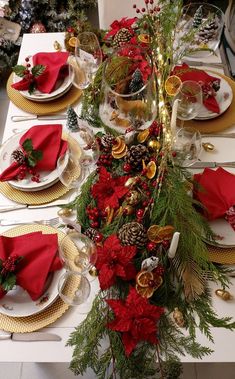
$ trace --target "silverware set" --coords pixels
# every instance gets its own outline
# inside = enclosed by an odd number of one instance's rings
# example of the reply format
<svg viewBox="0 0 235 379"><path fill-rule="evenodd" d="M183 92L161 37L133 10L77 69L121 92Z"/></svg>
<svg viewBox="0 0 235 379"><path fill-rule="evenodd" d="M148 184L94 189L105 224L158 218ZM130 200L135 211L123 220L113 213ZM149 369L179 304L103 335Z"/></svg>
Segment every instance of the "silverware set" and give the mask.
<svg viewBox="0 0 235 379"><path fill-rule="evenodd" d="M50 226L54 227L53 226L59 225L60 222L59 217L55 217L55 218L39 220L28 221L20 220L10 220L0 219L0 225L2 226L19 225L33 224L37 224Z"/></svg>
<svg viewBox="0 0 235 379"><path fill-rule="evenodd" d="M19 333L12 333L2 330L0 330L0 341L3 340L25 341L29 342L32 341L61 341L62 338L60 336L53 333L45 332L39 332Z"/></svg>

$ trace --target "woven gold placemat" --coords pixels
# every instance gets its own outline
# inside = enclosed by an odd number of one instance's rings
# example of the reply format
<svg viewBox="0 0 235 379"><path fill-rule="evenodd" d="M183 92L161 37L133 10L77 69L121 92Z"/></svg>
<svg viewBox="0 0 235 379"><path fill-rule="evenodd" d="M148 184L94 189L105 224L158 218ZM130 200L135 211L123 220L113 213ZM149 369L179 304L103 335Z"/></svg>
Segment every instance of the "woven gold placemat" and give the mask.
<svg viewBox="0 0 235 379"><path fill-rule="evenodd" d="M69 307L67 304L66 304L58 297L52 304L40 312L36 314L30 316L24 317L17 317L7 316L0 313L0 328L7 331L12 332L17 332L22 333L35 331L47 326L54 322L64 314ZM16 227L2 234L9 237L14 237L32 232L41 231L46 234L54 233L58 233L58 241L60 242L66 236L63 232L49 226L37 225L24 225ZM73 242L68 238L66 238L67 251L73 256L77 254ZM66 289L69 291L74 291L77 287L77 283L70 282L68 287Z"/></svg>
<svg viewBox="0 0 235 379"><path fill-rule="evenodd" d="M59 198L68 192L69 188L65 186L59 181L53 185L49 188L38 191L34 191L30 192L21 191L12 187L6 182L0 182L0 192L9 199L19 203L31 205L38 205L48 203L55 200ZM65 133L61 136L68 141L70 147L74 152L75 150L78 157L81 155L81 149L77 141L72 138ZM78 178L81 172L79 167L74 167L73 175Z"/></svg>
<svg viewBox="0 0 235 379"><path fill-rule="evenodd" d="M235 248L221 248L217 246L207 245L208 249L209 256L209 260L216 263L225 264L235 264Z"/></svg>
<svg viewBox="0 0 235 379"><path fill-rule="evenodd" d="M233 95L233 97L232 102L227 110L221 115L215 118L208 120L204 121L194 120L186 121L184 122L184 126L188 126L192 127L196 129L201 133L214 133L222 131L230 127L235 124L235 81L224 75L217 72L214 72L228 82L228 83L232 89Z"/></svg>
<svg viewBox="0 0 235 379"><path fill-rule="evenodd" d="M7 82L7 93L10 100L19 108L26 112L38 115L43 115L57 112L61 111L65 109L70 105L74 104L80 97L83 92L72 85L71 89L62 96L54 100L46 102L35 102L27 99L20 94L20 92L11 87L13 80L13 72L9 78Z"/></svg>

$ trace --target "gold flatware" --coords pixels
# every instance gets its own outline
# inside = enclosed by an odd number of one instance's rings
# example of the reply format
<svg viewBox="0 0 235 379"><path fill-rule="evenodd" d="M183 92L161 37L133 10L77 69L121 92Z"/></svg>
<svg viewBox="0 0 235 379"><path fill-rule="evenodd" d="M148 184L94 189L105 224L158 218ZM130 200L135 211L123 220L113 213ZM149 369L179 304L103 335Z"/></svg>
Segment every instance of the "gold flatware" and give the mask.
<svg viewBox="0 0 235 379"><path fill-rule="evenodd" d="M200 135L203 137L201 138L206 137L214 137L229 138L235 138L235 133L218 133L214 134L204 134ZM235 125L231 125L231 126L235 126Z"/></svg>
<svg viewBox="0 0 235 379"><path fill-rule="evenodd" d="M214 150L215 148L215 147L212 143L208 142L204 142L206 143L202 143L202 145L205 151L209 152Z"/></svg>

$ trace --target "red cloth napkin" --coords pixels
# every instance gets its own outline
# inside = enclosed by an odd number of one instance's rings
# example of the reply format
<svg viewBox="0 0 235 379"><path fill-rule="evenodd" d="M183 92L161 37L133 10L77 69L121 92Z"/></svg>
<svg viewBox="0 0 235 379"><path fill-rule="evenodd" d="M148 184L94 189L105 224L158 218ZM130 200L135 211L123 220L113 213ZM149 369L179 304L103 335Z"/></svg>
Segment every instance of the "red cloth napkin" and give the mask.
<svg viewBox="0 0 235 379"><path fill-rule="evenodd" d="M199 200L203 204L206 209L206 213L205 214L208 219L211 220L226 216L226 212L235 204L235 175L232 174L220 167L215 171L206 167L202 174L194 174L194 180L199 184L201 188L196 188L194 194L195 198Z"/></svg>
<svg viewBox="0 0 235 379"><path fill-rule="evenodd" d="M16 283L27 291L32 299L32 300L36 300L43 294L46 281L49 273L62 269L62 264L57 254L58 250L58 239L57 234L42 234L42 232L34 232L16 237L0 236L0 259L5 260L10 256L22 256L23 258L18 264L16 270ZM0 297L5 296L2 293Z"/></svg>
<svg viewBox="0 0 235 379"><path fill-rule="evenodd" d="M220 79L214 77L201 70L189 67L186 63L183 64L175 67L173 71L172 75L177 75L183 82L188 80L192 80L197 82L202 86L203 94L203 103L206 108L211 111L216 113L220 113L220 108L215 97L215 92L212 87L213 82L217 84L215 85L219 85L220 81Z"/></svg>
<svg viewBox="0 0 235 379"><path fill-rule="evenodd" d="M55 88L56 84L58 80L63 78L68 75L68 68L66 64L69 54L68 52L53 52L51 53L38 53L33 56L33 66L38 65L43 65L46 67L43 73L35 79L36 83L36 86L38 90L44 93L51 93ZM23 78L22 80L17 83L12 84L12 87L17 90L23 91L24 90L28 90L30 83L28 79Z"/></svg>
<svg viewBox="0 0 235 379"><path fill-rule="evenodd" d="M53 171L56 167L57 159L66 152L68 146L67 141L61 140L62 132L62 124L54 124L52 125L39 125L31 127L20 139L20 146L22 147L23 142L27 139L31 139L35 150L41 150L43 154L43 158L39 161L35 167L37 171L43 170L48 171ZM13 162L0 176L0 181L8 181L16 178L20 171L20 166L17 162Z"/></svg>

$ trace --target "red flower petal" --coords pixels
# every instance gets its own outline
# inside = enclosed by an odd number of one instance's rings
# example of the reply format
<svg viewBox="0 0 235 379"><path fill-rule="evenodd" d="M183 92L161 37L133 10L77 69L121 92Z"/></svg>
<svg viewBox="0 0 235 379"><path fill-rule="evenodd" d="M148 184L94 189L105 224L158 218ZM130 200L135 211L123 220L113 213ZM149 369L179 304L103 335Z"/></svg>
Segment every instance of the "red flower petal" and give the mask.
<svg viewBox="0 0 235 379"><path fill-rule="evenodd" d="M129 356L132 352L136 346L138 342L138 341L134 339L131 335L132 334L125 332L127 333L123 333L122 337L122 341L125 349L126 355Z"/></svg>
<svg viewBox="0 0 235 379"><path fill-rule="evenodd" d="M110 269L110 268L107 264L103 264L101 268L98 276L101 289L103 290L107 289L112 286L115 282L115 275L114 271Z"/></svg>

